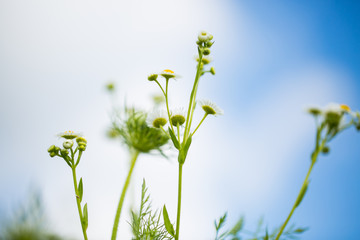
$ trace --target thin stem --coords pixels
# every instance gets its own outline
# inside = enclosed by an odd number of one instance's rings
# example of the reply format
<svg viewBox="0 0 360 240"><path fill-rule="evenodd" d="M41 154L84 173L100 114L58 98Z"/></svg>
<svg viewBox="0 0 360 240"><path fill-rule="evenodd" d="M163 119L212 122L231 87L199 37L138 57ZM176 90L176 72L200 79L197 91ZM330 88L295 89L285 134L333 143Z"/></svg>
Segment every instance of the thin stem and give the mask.
<svg viewBox="0 0 360 240"><path fill-rule="evenodd" d="M174 132L173 125L172 125L170 112L168 104L168 84L169 80L170 79L166 78L166 88L165 97L167 110L169 121L169 123L173 132Z"/></svg>
<svg viewBox="0 0 360 240"><path fill-rule="evenodd" d="M75 167L73 165L72 170L72 172L74 185L76 197L77 206L79 215L80 221L81 224L84 237L84 240L88 240L85 226L83 224L83 220L82 222L83 216L81 208L79 195L77 183Z"/></svg>
<svg viewBox="0 0 360 240"><path fill-rule="evenodd" d="M315 165L318 156L324 146L326 142L326 138L322 140L320 146L319 145L317 141L316 146L314 151L312 155L311 164L308 171L301 188L297 198L288 216L285 221L281 227L279 232L277 235L275 240L279 240L281 235L293 214L295 210L298 206L298 200L304 189L308 183L310 174L311 174L314 165ZM319 134L319 132L317 135L318 138Z"/></svg>
<svg viewBox="0 0 360 240"><path fill-rule="evenodd" d="M161 127L160 125L160 127L163 132L163 133L167 135L169 139L171 138L168 132L166 131L165 130L162 125Z"/></svg>
<svg viewBox="0 0 360 240"><path fill-rule="evenodd" d="M166 97L166 96L165 92L160 84L156 79L155 81L158 85L162 91L165 97Z"/></svg>
<svg viewBox="0 0 360 240"><path fill-rule="evenodd" d="M207 113L206 112L204 116L194 131L191 135L192 137L194 135L197 130L203 122L207 116L209 114Z"/></svg>
<svg viewBox="0 0 360 240"><path fill-rule="evenodd" d="M177 240L179 239L180 225L180 221L181 203L181 199L182 181L182 168L183 164L179 163L179 171L178 188L178 198L177 213L176 230L175 240Z"/></svg>
<svg viewBox="0 0 360 240"><path fill-rule="evenodd" d="M180 134L180 130L179 123L177 123L177 129L178 139L179 143L181 143Z"/></svg>
<svg viewBox="0 0 360 240"><path fill-rule="evenodd" d="M190 115L192 115L193 109L195 103L194 103L196 96L197 86L199 81L201 68L202 56L201 52L199 50L199 60L197 68L197 70L193 87L190 97L188 110L186 122L185 126L184 137L183 141L186 142L186 140L187 136L190 131L191 125L191 120Z"/></svg>
<svg viewBox="0 0 360 240"><path fill-rule="evenodd" d="M120 217L122 208L127 190L130 182L131 177L136 161L139 154L139 151L135 151L132 156L130 169L129 170L125 183L123 187L117 210L115 218L113 227L111 240L115 240L116 238L119 222Z"/></svg>

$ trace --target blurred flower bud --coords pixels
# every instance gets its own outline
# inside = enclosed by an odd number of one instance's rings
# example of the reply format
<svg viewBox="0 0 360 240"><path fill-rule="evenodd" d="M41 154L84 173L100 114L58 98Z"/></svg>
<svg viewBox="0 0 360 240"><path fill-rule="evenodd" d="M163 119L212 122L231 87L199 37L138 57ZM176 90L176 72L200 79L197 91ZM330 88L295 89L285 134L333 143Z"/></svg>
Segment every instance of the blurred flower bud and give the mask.
<svg viewBox="0 0 360 240"><path fill-rule="evenodd" d="M322 149L322 153L327 154L329 153L330 149L328 146L324 146Z"/></svg>
<svg viewBox="0 0 360 240"><path fill-rule="evenodd" d="M72 148L73 144L74 144L72 140L68 139L69 140L65 140L63 143L63 147L66 149L68 149Z"/></svg>
<svg viewBox="0 0 360 240"><path fill-rule="evenodd" d="M61 149L60 153L63 158L67 158L69 153L70 152L66 149Z"/></svg>
<svg viewBox="0 0 360 240"><path fill-rule="evenodd" d="M86 149L86 145L84 144L79 144L78 148L80 152L81 151L85 151Z"/></svg>
<svg viewBox="0 0 360 240"><path fill-rule="evenodd" d="M56 153L54 152L50 152L50 157L55 157L56 155Z"/></svg>
<svg viewBox="0 0 360 240"><path fill-rule="evenodd" d="M210 53L210 49L208 48L204 48L203 53L205 55L209 55Z"/></svg>
<svg viewBox="0 0 360 240"><path fill-rule="evenodd" d="M86 144L87 142L87 140L86 139L82 137L78 137L76 140L77 143L80 144L82 142Z"/></svg>
<svg viewBox="0 0 360 240"><path fill-rule="evenodd" d="M150 81L154 81L157 80L158 74L152 74L148 76L148 80Z"/></svg>
<svg viewBox="0 0 360 240"><path fill-rule="evenodd" d="M213 75L215 75L216 71L215 73L215 68L213 67L210 68L210 73Z"/></svg>
<svg viewBox="0 0 360 240"><path fill-rule="evenodd" d="M111 82L106 85L106 89L110 92L113 92L115 87L114 83Z"/></svg>
<svg viewBox="0 0 360 240"><path fill-rule="evenodd" d="M56 146L55 145L51 145L48 149L47 151L50 153L55 151L56 150Z"/></svg>

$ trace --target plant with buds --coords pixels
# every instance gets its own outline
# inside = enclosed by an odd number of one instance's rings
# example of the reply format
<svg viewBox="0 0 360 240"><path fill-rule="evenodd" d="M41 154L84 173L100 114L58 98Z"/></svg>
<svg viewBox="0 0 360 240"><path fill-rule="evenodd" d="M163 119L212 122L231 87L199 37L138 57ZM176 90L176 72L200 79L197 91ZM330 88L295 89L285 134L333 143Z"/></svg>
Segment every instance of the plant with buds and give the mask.
<svg viewBox="0 0 360 240"><path fill-rule="evenodd" d="M79 133L76 133L72 131L67 131L62 133L58 134L58 136L65 139L63 143L63 149L54 145L50 146L47 150L51 158L57 156L63 159L71 169L72 171L73 180L75 192L75 197L77 205L78 211L83 233L84 239L88 240L87 236L88 220L88 215L87 202L84 206L82 210L81 205L83 194L83 182L81 177L78 185L77 181L76 172L76 168L80 162L83 153L86 149L87 144L87 140L85 138L81 137ZM77 147L73 150L74 143L73 139L76 139Z"/></svg>
<svg viewBox="0 0 360 240"><path fill-rule="evenodd" d="M198 40L196 43L198 47L197 65L197 69L192 90L190 94L189 105L186 112L181 107L171 111L169 107L169 83L171 79L174 79L179 77L174 71L167 69L158 74L153 74L149 75L148 80L157 84L160 88L165 98L167 118L163 115L151 118L152 126L156 128L159 128L170 137L174 146L178 152L179 173L178 184L178 202L177 211L176 228L174 228L170 221L165 205L163 209L163 215L166 228L169 233L177 240L179 239L180 229L181 198L182 186L182 168L184 164L192 141L192 137L208 115L221 115L223 111L210 101L202 101L200 104L204 112L204 116L192 132L192 123L194 115L194 112L197 101L197 93L200 80L200 77L207 73L215 74L215 70L212 66L208 71L203 68L212 61L209 55L211 53L210 49L214 42L212 41L213 37L212 35L202 30L198 36ZM160 76L165 79L165 88L161 85L158 78ZM167 122L169 126L167 130L163 129Z"/></svg>

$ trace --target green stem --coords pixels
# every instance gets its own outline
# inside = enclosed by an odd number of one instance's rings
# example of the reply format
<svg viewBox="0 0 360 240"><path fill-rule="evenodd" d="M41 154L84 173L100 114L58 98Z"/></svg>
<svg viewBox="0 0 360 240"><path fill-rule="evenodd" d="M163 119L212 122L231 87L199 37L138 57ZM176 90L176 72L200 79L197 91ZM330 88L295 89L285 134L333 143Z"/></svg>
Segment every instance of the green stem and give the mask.
<svg viewBox="0 0 360 240"><path fill-rule="evenodd" d="M310 175L315 164L318 156L324 146L326 142L326 139L325 139L321 142L320 146L317 141L316 147L312 155L311 164L308 171L301 188L297 198L288 216L285 221L281 227L279 232L277 235L275 240L279 240L281 235L293 214L299 203L298 200L303 191L303 190L306 186L308 184ZM317 139L319 135L320 134L317 134Z"/></svg>
<svg viewBox="0 0 360 240"><path fill-rule="evenodd" d="M194 135L197 130L203 122L207 116L209 114L207 113L206 112L204 116L194 131L191 135L192 137Z"/></svg>
<svg viewBox="0 0 360 240"><path fill-rule="evenodd" d="M170 112L168 104L168 84L169 80L170 79L166 78L166 88L165 97L167 110L169 121L169 123L173 132L174 132L173 125L172 125Z"/></svg>
<svg viewBox="0 0 360 240"><path fill-rule="evenodd" d="M188 110L184 133L183 142L186 142L187 137L190 131L192 118L192 114L194 110L195 102L198 83L199 81L201 68L202 56L201 52L199 50L199 60L197 68L197 70L193 87L190 97ZM190 116L191 114L191 118Z"/></svg>
<svg viewBox="0 0 360 240"><path fill-rule="evenodd" d="M131 177L136 161L139 154L139 151L135 151L132 156L130 169L129 170L125 183L123 187L117 210L115 218L113 227L111 240L115 240L116 238L119 222L120 217L122 208L127 190L130 182Z"/></svg>
<svg viewBox="0 0 360 240"><path fill-rule="evenodd" d="M181 199L182 181L182 168L183 164L179 163L179 171L178 188L178 198L177 213L176 230L175 240L177 240L179 239L180 225L180 221L181 203Z"/></svg>
<svg viewBox="0 0 360 240"><path fill-rule="evenodd" d="M83 216L81 208L79 195L76 176L75 166L72 167L72 172L74 185L76 197L77 206L81 224L84 237L84 240L86 240L88 239L85 226L83 224L83 220L82 222Z"/></svg>

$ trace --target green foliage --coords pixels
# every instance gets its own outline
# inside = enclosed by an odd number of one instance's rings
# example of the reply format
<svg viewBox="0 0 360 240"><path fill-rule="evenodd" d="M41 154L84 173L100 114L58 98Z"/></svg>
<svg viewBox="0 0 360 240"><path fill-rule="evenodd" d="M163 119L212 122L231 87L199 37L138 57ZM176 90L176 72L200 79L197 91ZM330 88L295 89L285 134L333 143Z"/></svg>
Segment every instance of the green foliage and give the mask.
<svg viewBox="0 0 360 240"><path fill-rule="evenodd" d="M113 130L117 132L117 134L120 138L130 149L134 149L138 151L143 153L147 153L153 150L156 150L163 154L161 148L164 145L168 142L168 137L162 130L154 128L149 127L146 121L146 114L140 111L136 111L135 109L126 109L124 115L124 120L119 115L113 122Z"/></svg>
<svg viewBox="0 0 360 240"><path fill-rule="evenodd" d="M38 192L33 192L27 200L27 201L23 206L19 206L12 216L4 220L0 225L1 226L0 233L0 240L60 240L64 238L48 230L47 225L47 220L45 216L43 204L42 200Z"/></svg>
<svg viewBox="0 0 360 240"><path fill-rule="evenodd" d="M132 220L131 224L133 235L134 235L133 240L162 240L173 239L173 236L169 235L168 231L166 229L165 225L161 223L161 211L157 211L153 212L151 208L150 196L147 192L147 188L144 179L143 182L142 187L141 202L139 212L137 213L132 212Z"/></svg>

